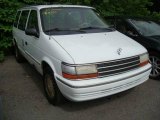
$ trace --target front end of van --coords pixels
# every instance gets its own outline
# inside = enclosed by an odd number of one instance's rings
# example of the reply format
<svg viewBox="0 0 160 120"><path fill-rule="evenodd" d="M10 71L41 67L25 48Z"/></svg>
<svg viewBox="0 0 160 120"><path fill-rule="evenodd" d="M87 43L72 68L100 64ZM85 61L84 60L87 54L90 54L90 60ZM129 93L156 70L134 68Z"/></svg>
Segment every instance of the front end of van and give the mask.
<svg viewBox="0 0 160 120"><path fill-rule="evenodd" d="M57 76L56 78L59 88L64 96L70 100L75 101L83 101L95 99L107 96L121 92L132 88L143 83L149 79L149 75L151 71L151 66L148 59L148 55L149 54L145 53L140 55L112 61L108 61L89 64L69 64L62 62L62 76Z"/></svg>

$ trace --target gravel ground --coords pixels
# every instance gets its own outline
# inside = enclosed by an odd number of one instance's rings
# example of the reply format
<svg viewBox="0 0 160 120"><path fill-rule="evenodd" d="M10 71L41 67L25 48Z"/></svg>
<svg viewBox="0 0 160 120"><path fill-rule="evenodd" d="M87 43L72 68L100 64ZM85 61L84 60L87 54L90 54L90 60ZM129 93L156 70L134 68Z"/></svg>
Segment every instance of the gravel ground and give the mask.
<svg viewBox="0 0 160 120"><path fill-rule="evenodd" d="M1 95L0 98L0 120L2 120L2 104Z"/></svg>
<svg viewBox="0 0 160 120"><path fill-rule="evenodd" d="M2 99L2 103L3 113L4 120L76 120L134 120L160 120L160 81L154 80L149 80L143 84L133 89L126 92L122 92L122 93L96 100L85 102L76 103L72 102L66 101L61 105L56 107L49 104L44 95L42 77L37 73L35 69L30 66L26 61L26 63L18 64L15 60L13 56L7 56L4 63L0 63L0 95Z"/></svg>

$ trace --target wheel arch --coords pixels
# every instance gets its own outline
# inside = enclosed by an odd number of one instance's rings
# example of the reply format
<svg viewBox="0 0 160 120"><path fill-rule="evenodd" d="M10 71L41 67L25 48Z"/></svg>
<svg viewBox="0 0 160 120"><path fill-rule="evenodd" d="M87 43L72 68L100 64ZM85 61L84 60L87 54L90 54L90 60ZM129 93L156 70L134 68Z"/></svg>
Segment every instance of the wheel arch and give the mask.
<svg viewBox="0 0 160 120"><path fill-rule="evenodd" d="M17 42L15 38L14 37L12 43L14 46L17 45Z"/></svg>
<svg viewBox="0 0 160 120"><path fill-rule="evenodd" d="M50 67L53 72L54 75L56 71L54 65L50 59L46 57L42 60L41 64L42 72L43 75L44 73L45 66L46 67Z"/></svg>
<svg viewBox="0 0 160 120"><path fill-rule="evenodd" d="M154 48L150 48L147 50L149 54L155 53L159 53L160 51Z"/></svg>
<svg viewBox="0 0 160 120"><path fill-rule="evenodd" d="M53 71L49 71L47 72L52 72L54 73L50 75L53 75L53 78L55 77L55 71L56 71L53 63L52 60L46 57L42 60L41 66L43 71L42 70L43 76L43 82L46 95L48 100L51 104L56 105L61 104L59 103L63 102L63 96L57 84L57 83L56 79L53 79L52 79L54 84L51 84L55 86L54 87L55 94L54 99L52 96L50 97L47 91L48 91L47 88L49 87L46 87L47 83L46 85L46 81L45 77L46 79L45 74L46 74L44 70L45 70L45 67L49 67L50 68L48 69Z"/></svg>

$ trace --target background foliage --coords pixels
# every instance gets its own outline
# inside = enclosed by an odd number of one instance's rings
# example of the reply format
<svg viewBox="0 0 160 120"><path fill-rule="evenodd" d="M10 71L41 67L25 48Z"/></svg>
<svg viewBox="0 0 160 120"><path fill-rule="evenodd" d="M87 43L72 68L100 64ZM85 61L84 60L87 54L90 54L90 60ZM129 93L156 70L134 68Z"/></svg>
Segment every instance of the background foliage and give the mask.
<svg viewBox="0 0 160 120"><path fill-rule="evenodd" d="M55 1L51 0L0 0L0 43L0 61L2 61L4 56L5 51L11 46L12 40L12 25L15 17L16 11L17 9L26 5L34 4L38 4L44 2L51 2L51 1L60 3L65 4L76 4L87 5L92 6L98 9L100 13L104 16L111 15L120 15L139 16L150 16L154 18L159 19L160 18L160 14L156 12L152 12L152 14L147 8L152 5L152 1L150 0L53 0Z"/></svg>

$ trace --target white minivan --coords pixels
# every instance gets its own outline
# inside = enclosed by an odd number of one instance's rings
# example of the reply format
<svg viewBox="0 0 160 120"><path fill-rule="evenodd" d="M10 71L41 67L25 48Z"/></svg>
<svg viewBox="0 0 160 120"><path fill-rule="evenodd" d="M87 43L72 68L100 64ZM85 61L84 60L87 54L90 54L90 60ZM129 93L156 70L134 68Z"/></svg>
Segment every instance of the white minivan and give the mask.
<svg viewBox="0 0 160 120"><path fill-rule="evenodd" d="M151 66L149 62L147 50L138 43L128 37L109 27L103 20L95 10L94 8L86 6L68 5L39 5L35 6L30 6L19 9L16 16L16 19L13 26L13 41L15 48L15 57L18 62L23 62L23 57L26 59L36 68L39 73L43 75L44 87L48 101L53 104L57 104L61 102L64 97L73 101L83 101L90 100L107 96L132 88L148 80L151 70Z"/></svg>

